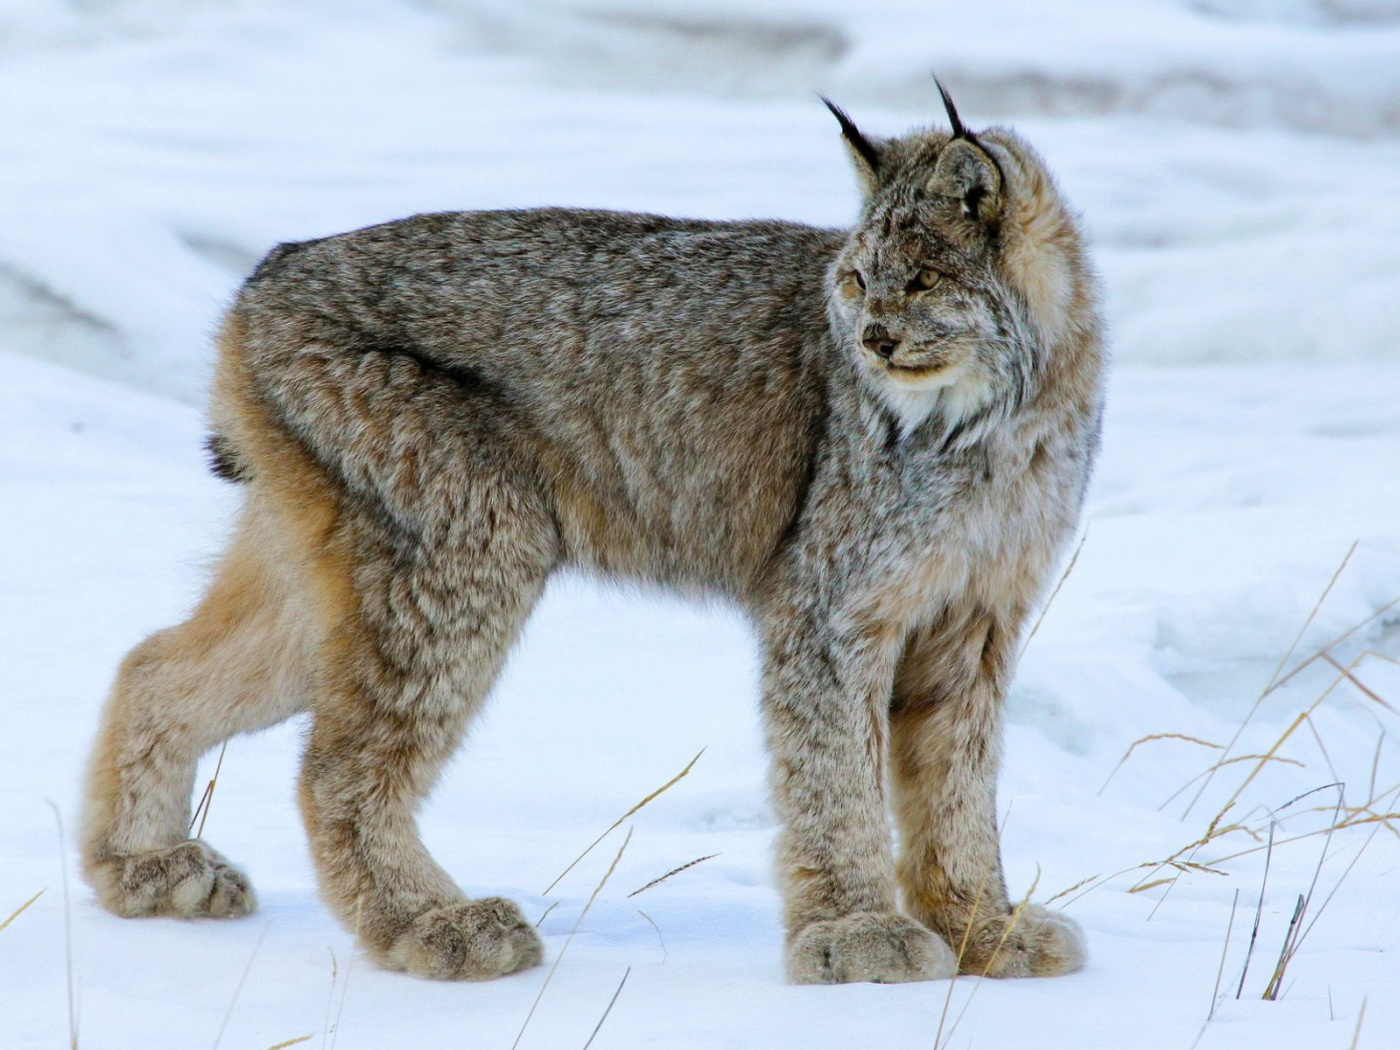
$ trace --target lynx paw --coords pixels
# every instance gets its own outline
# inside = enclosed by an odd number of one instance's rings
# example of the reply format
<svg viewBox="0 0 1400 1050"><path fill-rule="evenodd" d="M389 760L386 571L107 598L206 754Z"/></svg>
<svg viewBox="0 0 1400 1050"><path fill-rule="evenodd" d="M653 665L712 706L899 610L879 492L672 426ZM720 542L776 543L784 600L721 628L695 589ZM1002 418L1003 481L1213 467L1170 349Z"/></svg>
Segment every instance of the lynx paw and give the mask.
<svg viewBox="0 0 1400 1050"><path fill-rule="evenodd" d="M89 877L104 906L122 917L161 916L226 918L249 914L255 907L255 898L248 877L235 868L219 853L200 840L190 840L168 849L136 854L113 856L91 867Z"/></svg>
<svg viewBox="0 0 1400 1050"><path fill-rule="evenodd" d="M791 982L829 984L859 982L895 983L939 979L953 976L957 968L954 954L940 937L912 919L896 914L868 912L848 915L838 919L813 922L796 934L789 946L787 956L787 974Z"/></svg>
<svg viewBox="0 0 1400 1050"><path fill-rule="evenodd" d="M962 972L997 977L1037 977L1062 975L1082 969L1086 956L1083 933L1078 924L1061 912L1052 911L1040 905L1027 905L1019 914L1013 913L980 921L969 934L961 965Z"/></svg>
<svg viewBox="0 0 1400 1050"><path fill-rule="evenodd" d="M513 902L502 898L487 898L433 909L419 916L389 949L386 959L389 966L420 976L443 980L485 980L510 974L538 964L543 957L543 945L538 935Z"/></svg>

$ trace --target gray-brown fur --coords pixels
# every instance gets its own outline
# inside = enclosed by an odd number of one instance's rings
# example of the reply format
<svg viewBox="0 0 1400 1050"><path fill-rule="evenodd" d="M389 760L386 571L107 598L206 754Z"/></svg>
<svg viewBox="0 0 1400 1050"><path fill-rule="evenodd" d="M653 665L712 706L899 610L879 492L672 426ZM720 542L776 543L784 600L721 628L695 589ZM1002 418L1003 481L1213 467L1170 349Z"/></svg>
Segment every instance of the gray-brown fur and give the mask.
<svg viewBox="0 0 1400 1050"><path fill-rule="evenodd" d="M195 760L221 739L312 710L300 795L325 900L381 964L436 978L479 979L516 971L541 959L540 939L508 900L467 900L419 842L412 816L462 737L551 573L565 566L731 600L749 613L763 643L763 704L772 768L791 980L808 982L923 980L963 970L1005 975L1065 973L1082 963L1081 937L1069 920L1034 907L1014 914L1001 873L995 806L1001 708L1024 624L1075 525L1098 437L1103 362L1093 282L1076 223L1037 156L1011 131L925 132L874 142L843 122L866 199L852 232L773 222L714 223L605 212L554 210L426 215L273 251L243 287L223 327L213 401L214 455L247 484L245 516L205 600L190 621L143 642L123 664L91 765L84 866L104 905L121 914L236 915L254 906L248 882L205 844L185 841ZM899 820L903 853L895 861L887 810Z"/></svg>

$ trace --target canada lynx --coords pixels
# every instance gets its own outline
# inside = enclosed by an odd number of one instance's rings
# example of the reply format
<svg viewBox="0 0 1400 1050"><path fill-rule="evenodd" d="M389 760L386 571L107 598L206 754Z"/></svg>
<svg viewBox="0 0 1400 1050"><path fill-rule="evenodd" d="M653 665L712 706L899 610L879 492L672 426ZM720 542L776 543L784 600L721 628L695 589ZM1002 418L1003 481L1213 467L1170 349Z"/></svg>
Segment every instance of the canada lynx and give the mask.
<svg viewBox="0 0 1400 1050"><path fill-rule="evenodd" d="M1039 907L1011 908L1001 869L994 803L1002 704L1026 619L1076 522L1099 435L1104 362L1094 280L1076 221L1037 154L1010 130L966 131L944 95L952 128L868 139L833 105L865 194L854 230L828 230L775 221L710 222L574 209L431 214L272 250L242 288L223 326L212 408L216 466L247 484L243 514L208 592L188 622L149 637L124 659L90 766L83 849L85 872L104 905L120 915L238 916L255 906L248 879L188 830L196 759L221 740L312 711L299 794L324 899L381 965L439 979L483 979L518 971L542 959L541 939L508 899L468 900L420 843L413 815L472 720L551 573L565 566L729 599L749 614L763 645L762 697L779 834L788 977L796 982L911 981L971 972L1005 976L1060 974L1082 965L1082 937L1072 921ZM902 845L896 861L886 807L896 815Z"/></svg>

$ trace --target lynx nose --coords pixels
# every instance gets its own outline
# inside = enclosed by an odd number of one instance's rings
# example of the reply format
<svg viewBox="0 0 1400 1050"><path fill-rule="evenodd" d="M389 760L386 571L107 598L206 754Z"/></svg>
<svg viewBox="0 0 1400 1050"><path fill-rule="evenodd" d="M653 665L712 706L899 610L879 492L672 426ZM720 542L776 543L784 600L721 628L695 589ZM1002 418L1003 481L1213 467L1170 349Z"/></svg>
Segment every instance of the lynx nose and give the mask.
<svg viewBox="0 0 1400 1050"><path fill-rule="evenodd" d="M873 324L865 328L862 337L862 341L865 347L884 360L889 360L898 346L898 340L894 339L883 325Z"/></svg>

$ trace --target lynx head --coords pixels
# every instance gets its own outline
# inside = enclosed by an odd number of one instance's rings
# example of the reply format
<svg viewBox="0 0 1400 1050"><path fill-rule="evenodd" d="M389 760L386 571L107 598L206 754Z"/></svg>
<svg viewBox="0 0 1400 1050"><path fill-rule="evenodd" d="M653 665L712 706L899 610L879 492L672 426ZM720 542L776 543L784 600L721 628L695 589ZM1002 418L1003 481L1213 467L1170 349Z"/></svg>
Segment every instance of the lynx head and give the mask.
<svg viewBox="0 0 1400 1050"><path fill-rule="evenodd" d="M877 395L896 413L906 436L931 414L938 413L950 431L1010 411L1033 394L1049 359L1059 345L1093 330L1093 284L1074 217L1037 154L1013 132L998 127L976 135L963 126L946 92L942 93L952 130L924 130L886 141L864 136L842 110L824 99L839 122L865 195L860 220L828 274L829 313L834 332L852 354L858 370Z"/></svg>

